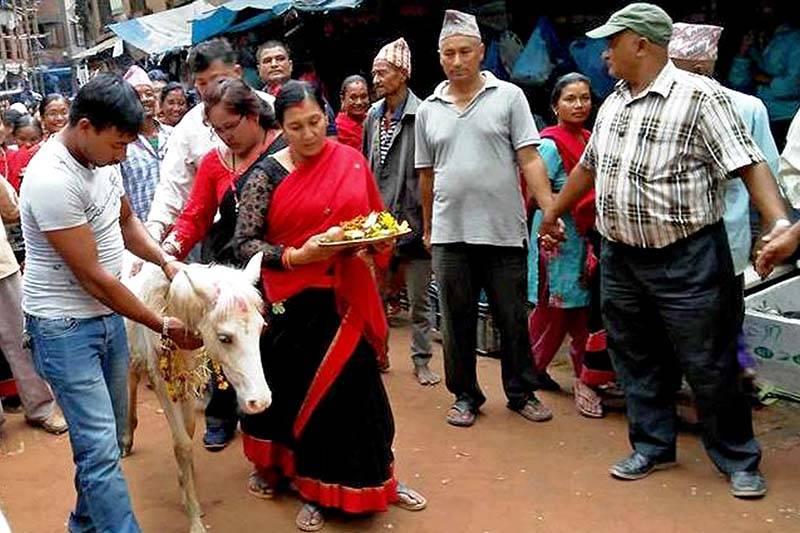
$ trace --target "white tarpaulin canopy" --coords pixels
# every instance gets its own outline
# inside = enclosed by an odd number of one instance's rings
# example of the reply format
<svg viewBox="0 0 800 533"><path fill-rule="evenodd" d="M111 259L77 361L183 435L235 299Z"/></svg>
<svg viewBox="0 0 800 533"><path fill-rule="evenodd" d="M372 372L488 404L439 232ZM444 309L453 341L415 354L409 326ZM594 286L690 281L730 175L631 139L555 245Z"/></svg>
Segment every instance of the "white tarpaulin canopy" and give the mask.
<svg viewBox="0 0 800 533"><path fill-rule="evenodd" d="M109 25L109 29L128 44L149 54L157 54L166 52L172 49L191 46L191 21L205 12L215 8L204 0L196 0L195 2L173 9Z"/></svg>
<svg viewBox="0 0 800 533"><path fill-rule="evenodd" d="M75 60L82 60L96 55L104 51L122 45L121 40L117 37L112 37L92 47L78 53L77 53L71 57Z"/></svg>

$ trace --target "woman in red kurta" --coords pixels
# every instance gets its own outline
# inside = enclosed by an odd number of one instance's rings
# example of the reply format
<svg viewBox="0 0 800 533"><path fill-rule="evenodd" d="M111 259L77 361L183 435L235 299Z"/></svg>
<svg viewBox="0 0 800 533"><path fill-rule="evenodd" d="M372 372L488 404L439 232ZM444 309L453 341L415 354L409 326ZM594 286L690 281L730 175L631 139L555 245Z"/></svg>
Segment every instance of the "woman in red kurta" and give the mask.
<svg viewBox="0 0 800 533"><path fill-rule="evenodd" d="M232 241L239 205L240 190L244 185L245 171L259 159L284 147L280 129L275 122L273 110L264 102L242 80L229 80L218 85L206 96L205 105L206 121L227 146L212 149L202 160L198 168L192 190L184 208L161 246L165 251L180 259L184 259L197 243L207 238L203 253L205 261L226 264L236 264ZM215 221L217 211L221 216Z"/></svg>
<svg viewBox="0 0 800 533"><path fill-rule="evenodd" d="M284 85L276 101L276 114L290 146L255 165L243 193L235 240L242 262L264 251L262 279L265 296L272 309L268 330L262 339L262 364L273 395L273 405L264 413L243 418L245 455L256 465L247 488L256 496L267 499L281 482L290 483L306 503L301 509L295 523L302 531L315 531L323 527L322 508L333 508L349 513L371 513L385 510L391 503L409 510L422 510L427 503L420 494L398 483L394 478L392 446L394 427L392 412L379 372L379 361L386 357L388 329L373 270L375 262L387 264L390 253L364 250L354 254L320 246L320 238L330 228L355 217L383 210L382 199L364 156L356 150L325 138L326 122L321 95L304 82L290 82Z"/></svg>

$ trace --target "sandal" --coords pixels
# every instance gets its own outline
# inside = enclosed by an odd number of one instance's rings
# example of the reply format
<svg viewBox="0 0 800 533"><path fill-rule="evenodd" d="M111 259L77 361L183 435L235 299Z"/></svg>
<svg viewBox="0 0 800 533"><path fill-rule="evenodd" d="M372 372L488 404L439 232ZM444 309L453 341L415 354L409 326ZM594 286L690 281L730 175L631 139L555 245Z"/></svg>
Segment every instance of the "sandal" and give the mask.
<svg viewBox="0 0 800 533"><path fill-rule="evenodd" d="M446 419L448 424L459 427L470 427L475 423L476 415L469 403L463 400L459 400L454 403L448 412Z"/></svg>
<svg viewBox="0 0 800 533"><path fill-rule="evenodd" d="M576 408L581 415L590 418L604 418L604 412L601 397L590 387L580 381L576 381L574 385L574 396Z"/></svg>
<svg viewBox="0 0 800 533"><path fill-rule="evenodd" d="M310 503L306 503L301 508L296 517L296 526L299 530L307 532L313 532L321 530L325 526L325 521L322 515L320 508L315 505Z"/></svg>
<svg viewBox="0 0 800 533"><path fill-rule="evenodd" d="M275 495L275 490L265 478L257 471L253 471L250 475L248 479L247 489L250 494L259 499L272 499Z"/></svg>
<svg viewBox="0 0 800 533"><path fill-rule="evenodd" d="M416 491L399 482L396 489L398 498L394 505L408 511L414 512L424 510L427 506L427 502L426 498Z"/></svg>

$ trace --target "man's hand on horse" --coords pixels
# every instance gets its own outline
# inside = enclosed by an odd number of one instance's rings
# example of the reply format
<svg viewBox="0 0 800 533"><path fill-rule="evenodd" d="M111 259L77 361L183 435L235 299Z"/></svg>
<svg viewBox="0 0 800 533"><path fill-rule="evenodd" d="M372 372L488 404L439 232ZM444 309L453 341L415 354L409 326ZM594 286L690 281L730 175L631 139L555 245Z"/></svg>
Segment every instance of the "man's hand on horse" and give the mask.
<svg viewBox="0 0 800 533"><path fill-rule="evenodd" d="M185 268L185 264L173 258L163 263L162 270L169 280L172 281L177 274Z"/></svg>
<svg viewBox="0 0 800 533"><path fill-rule="evenodd" d="M164 329L163 333L170 339L180 348L186 350L194 350L203 346L203 341L198 332L189 330L187 326L179 319L175 317L164 317Z"/></svg>

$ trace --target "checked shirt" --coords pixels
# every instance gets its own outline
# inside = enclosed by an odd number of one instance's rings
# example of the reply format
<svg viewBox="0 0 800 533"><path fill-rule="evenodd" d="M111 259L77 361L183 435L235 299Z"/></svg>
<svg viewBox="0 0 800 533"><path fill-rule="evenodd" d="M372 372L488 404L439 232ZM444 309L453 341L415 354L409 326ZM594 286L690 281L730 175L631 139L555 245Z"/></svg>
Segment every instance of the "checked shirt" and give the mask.
<svg viewBox="0 0 800 533"><path fill-rule="evenodd" d="M608 240L644 248L662 248L720 220L724 209L724 180L738 169L764 161L764 157L752 139L729 97L718 83L710 79L679 70L669 61L649 87L634 97L625 81L620 81L599 110L593 133L581 160L582 166L594 172L597 209L597 229Z"/></svg>

